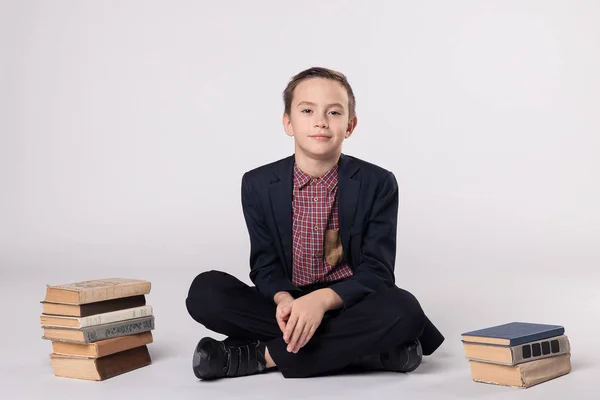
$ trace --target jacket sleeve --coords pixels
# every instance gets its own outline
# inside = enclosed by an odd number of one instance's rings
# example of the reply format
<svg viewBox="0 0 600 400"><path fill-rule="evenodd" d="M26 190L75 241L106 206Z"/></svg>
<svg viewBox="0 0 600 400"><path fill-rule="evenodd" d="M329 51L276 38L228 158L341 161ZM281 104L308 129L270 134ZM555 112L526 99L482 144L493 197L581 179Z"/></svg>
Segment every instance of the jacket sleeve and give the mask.
<svg viewBox="0 0 600 400"><path fill-rule="evenodd" d="M255 285L259 292L269 300L274 302L274 296L277 292L286 291L291 293L299 292L299 288L292 283L285 273L284 268L277 254L271 233L267 229L261 209L253 196L247 180L247 174L244 174L242 181L242 188L241 192L243 212L250 238L250 278Z"/></svg>
<svg viewBox="0 0 600 400"><path fill-rule="evenodd" d="M392 172L388 171L387 175L378 189L363 236L360 251L360 260L354 260L358 265L354 270L354 275L329 287L343 299L343 306L342 311L353 305L382 285L394 285L394 268L396 253L397 219L398 211L398 187L396 179Z"/></svg>

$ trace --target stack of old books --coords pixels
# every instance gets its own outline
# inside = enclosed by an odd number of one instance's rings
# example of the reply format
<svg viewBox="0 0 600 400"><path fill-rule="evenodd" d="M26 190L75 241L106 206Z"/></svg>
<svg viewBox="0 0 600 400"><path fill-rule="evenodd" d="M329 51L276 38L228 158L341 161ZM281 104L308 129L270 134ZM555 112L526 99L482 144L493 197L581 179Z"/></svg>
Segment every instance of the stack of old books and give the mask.
<svg viewBox="0 0 600 400"><path fill-rule="evenodd" d="M570 345L563 326L515 322L463 333L462 340L466 356L469 360L473 380L479 382L526 388L569 373L571 369L570 358Z"/></svg>
<svg viewBox="0 0 600 400"><path fill-rule="evenodd" d="M47 286L45 298L42 302L43 312L40 319L43 330L43 338L52 341L53 352L50 357L55 376L92 380L104 380L150 364L151 358L146 345L153 342L154 318L152 308L146 304L146 295L150 292L151 284L147 281L132 279L114 278L73 283L55 286Z"/></svg>

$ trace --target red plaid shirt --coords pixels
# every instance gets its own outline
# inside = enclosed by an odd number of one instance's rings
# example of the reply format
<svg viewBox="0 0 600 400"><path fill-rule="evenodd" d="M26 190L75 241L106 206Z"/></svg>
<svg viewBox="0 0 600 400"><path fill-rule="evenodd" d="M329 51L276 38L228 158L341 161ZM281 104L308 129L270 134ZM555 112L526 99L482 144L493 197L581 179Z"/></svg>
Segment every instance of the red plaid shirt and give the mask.
<svg viewBox="0 0 600 400"><path fill-rule="evenodd" d="M339 230L338 208L337 199L338 168L337 164L319 178L315 178L304 172L294 163L294 182L292 203L293 217L292 233L293 237L293 283L298 286L302 286L314 283L333 281L352 276L353 272L347 264L341 263L336 266L329 265L325 257L324 250L325 230Z"/></svg>

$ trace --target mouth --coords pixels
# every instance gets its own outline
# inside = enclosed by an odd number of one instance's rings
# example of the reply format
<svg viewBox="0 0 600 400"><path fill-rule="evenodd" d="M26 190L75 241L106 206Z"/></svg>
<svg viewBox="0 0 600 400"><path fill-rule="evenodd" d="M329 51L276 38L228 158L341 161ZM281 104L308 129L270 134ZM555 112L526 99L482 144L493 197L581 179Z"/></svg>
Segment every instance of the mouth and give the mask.
<svg viewBox="0 0 600 400"><path fill-rule="evenodd" d="M323 141L329 140L331 138L330 136L320 135L316 135L314 136L310 136L310 138L312 138L316 140Z"/></svg>

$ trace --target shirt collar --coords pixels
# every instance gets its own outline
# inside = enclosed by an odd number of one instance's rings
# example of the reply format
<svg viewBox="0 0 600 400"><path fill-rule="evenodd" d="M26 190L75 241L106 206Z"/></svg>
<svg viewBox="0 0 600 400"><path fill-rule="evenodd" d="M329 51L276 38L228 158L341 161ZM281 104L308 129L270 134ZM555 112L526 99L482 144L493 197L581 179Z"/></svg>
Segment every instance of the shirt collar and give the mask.
<svg viewBox="0 0 600 400"><path fill-rule="evenodd" d="M316 178L306 173L299 168L294 161L294 182L297 188L301 189L312 181L315 180L314 184L325 184L329 192L331 192L336 188L338 179L338 166L336 163L333 167L320 177Z"/></svg>

